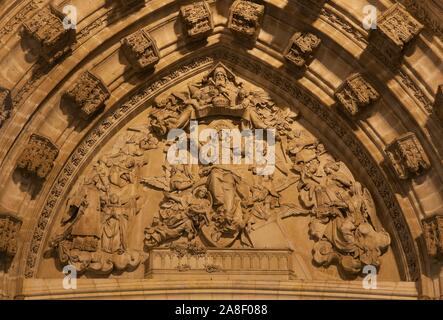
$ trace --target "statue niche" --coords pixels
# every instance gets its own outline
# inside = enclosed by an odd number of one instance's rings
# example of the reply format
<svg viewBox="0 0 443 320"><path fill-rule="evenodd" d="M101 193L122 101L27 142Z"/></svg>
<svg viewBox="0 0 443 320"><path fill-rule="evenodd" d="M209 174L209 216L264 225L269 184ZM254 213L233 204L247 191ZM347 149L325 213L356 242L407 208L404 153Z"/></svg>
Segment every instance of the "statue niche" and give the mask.
<svg viewBox="0 0 443 320"><path fill-rule="evenodd" d="M81 271L109 273L115 270L134 270L145 256L164 255L163 249L181 247L200 248L199 257L214 252L219 256L229 255L230 250L240 255L242 250L250 250L248 254L273 255L259 238L273 226L285 224L287 220L303 216L311 219L306 232L314 242L312 256L315 265L327 267L333 263L346 274L359 275L365 265L380 266L380 258L391 244L389 234L375 224L376 209L369 191L355 179L344 163L335 159L320 141L302 127L297 120L298 114L290 108L278 106L266 92L242 81L222 63L217 63L199 81L187 83L184 91L175 91L157 97L142 123L122 129L110 152L98 155L92 167L76 184L67 200L64 216L61 220L62 233L53 240L52 245L61 264L73 264ZM190 151L185 152L186 163L169 163L168 150L178 141L167 139L172 129L180 129L187 148L195 145L200 156L207 146L208 139L221 148L213 153L210 161L195 158ZM145 226L141 241L134 244L129 239L137 218L150 222ZM271 171L263 171L270 154L275 165ZM281 248L278 254L286 256L297 243ZM249 136L240 133L257 131L263 128L263 135ZM198 135L208 128L212 135L204 138ZM189 266L180 265L173 267L180 271L189 270ZM219 270L219 266L210 265L206 270Z"/></svg>

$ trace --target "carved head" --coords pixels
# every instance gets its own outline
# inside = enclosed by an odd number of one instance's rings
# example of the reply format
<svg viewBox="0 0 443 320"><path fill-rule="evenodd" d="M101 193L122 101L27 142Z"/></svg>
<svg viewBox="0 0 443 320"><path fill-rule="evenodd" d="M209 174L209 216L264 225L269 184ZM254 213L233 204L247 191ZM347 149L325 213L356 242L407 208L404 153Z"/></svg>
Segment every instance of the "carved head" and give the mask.
<svg viewBox="0 0 443 320"><path fill-rule="evenodd" d="M217 86L225 86L227 81L227 75L226 70L222 67L217 67L214 71L214 81Z"/></svg>

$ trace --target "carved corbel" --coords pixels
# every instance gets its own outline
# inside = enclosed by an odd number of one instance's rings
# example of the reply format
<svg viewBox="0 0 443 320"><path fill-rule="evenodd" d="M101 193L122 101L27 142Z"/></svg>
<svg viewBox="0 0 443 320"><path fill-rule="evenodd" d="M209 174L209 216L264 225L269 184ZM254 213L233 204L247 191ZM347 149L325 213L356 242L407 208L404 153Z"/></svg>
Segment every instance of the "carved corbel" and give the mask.
<svg viewBox="0 0 443 320"><path fill-rule="evenodd" d="M255 40L259 33L261 26L265 8L264 5L259 4L248 0L236 0L232 5L229 13L228 28L235 34L241 37L245 38L249 40Z"/></svg>
<svg viewBox="0 0 443 320"><path fill-rule="evenodd" d="M121 47L124 54L126 58L133 68L138 71L146 70L146 69L154 67L158 62L160 58L160 54L155 41L146 30L142 29L128 36L121 41Z"/></svg>
<svg viewBox="0 0 443 320"><path fill-rule="evenodd" d="M181 17L188 37L194 39L198 39L207 37L212 31L214 27L211 10L208 4L204 1L200 1L191 4L182 6L180 10Z"/></svg>
<svg viewBox="0 0 443 320"><path fill-rule="evenodd" d="M7 88L0 87L0 128L1 128L6 120L11 116L12 108L12 101L11 97L10 90L6 89Z"/></svg>
<svg viewBox="0 0 443 320"><path fill-rule="evenodd" d="M375 102L380 98L379 94L374 88L365 78L362 74L356 74L352 75L345 80L339 87L335 93L335 96L339 105L345 112L351 116L357 116L361 111L361 109L369 106Z"/></svg>
<svg viewBox="0 0 443 320"><path fill-rule="evenodd" d="M431 167L429 159L422 145L414 133L410 132L396 139L386 147L385 151L387 156L388 161L391 165L394 171L399 178L404 180L414 176L418 176L422 174Z"/></svg>
<svg viewBox="0 0 443 320"><path fill-rule="evenodd" d="M438 260L443 262L443 215L436 215L422 221L423 227L423 235L426 243L428 254L431 258Z"/></svg>
<svg viewBox="0 0 443 320"><path fill-rule="evenodd" d="M39 11L29 20L23 23L24 33L31 41L31 45L42 58L50 65L55 63L60 58L71 50L71 46L75 41L75 29L65 27L63 23L65 16L52 6L47 6Z"/></svg>
<svg viewBox="0 0 443 320"><path fill-rule="evenodd" d="M377 28L372 30L370 34L370 49L380 57L383 62L392 67L396 67L399 61L401 61L407 49L412 45L414 40L422 30L424 26L409 13L404 6L399 3L396 3L383 13L377 22Z"/></svg>
<svg viewBox="0 0 443 320"><path fill-rule="evenodd" d="M441 125L443 126L443 85L440 85L438 88L435 100L434 107L434 112L435 116L439 119Z"/></svg>
<svg viewBox="0 0 443 320"><path fill-rule="evenodd" d="M306 66L313 57L314 53L321 44L321 39L312 33L308 33L296 32L291 38L284 52L284 57L291 63L296 66L300 68Z"/></svg>
<svg viewBox="0 0 443 320"><path fill-rule="evenodd" d="M59 151L58 147L48 138L37 134L32 134L27 145L24 149L17 162L17 168L24 170L29 174L34 175L40 178L46 178L52 169L54 164L54 162L58 155Z"/></svg>
<svg viewBox="0 0 443 320"><path fill-rule="evenodd" d="M23 221L14 214L7 212L0 212L0 261L4 262L3 265L5 265L7 270L10 263L13 259L16 254L18 245L17 244L17 236Z"/></svg>
<svg viewBox="0 0 443 320"><path fill-rule="evenodd" d="M79 109L80 113L80 117L86 120L95 114L103 107L106 100L110 97L110 93L104 82L97 76L88 71L82 74L75 84L65 93L65 97L76 105Z"/></svg>

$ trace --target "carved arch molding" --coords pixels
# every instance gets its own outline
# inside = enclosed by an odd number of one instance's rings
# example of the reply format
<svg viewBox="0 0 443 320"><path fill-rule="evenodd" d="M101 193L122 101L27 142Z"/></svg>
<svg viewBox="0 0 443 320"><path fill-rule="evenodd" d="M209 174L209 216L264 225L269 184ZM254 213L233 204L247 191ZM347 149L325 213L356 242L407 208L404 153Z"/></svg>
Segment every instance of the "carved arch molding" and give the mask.
<svg viewBox="0 0 443 320"><path fill-rule="evenodd" d="M31 281L44 280L65 295L55 282L63 278L62 268L68 265L74 266L85 286L94 278L125 282L130 288L132 279L145 279L147 287L165 279L193 281L209 288L211 279L225 280L229 279L279 281L296 293L298 280L308 281L315 290L316 280L332 286L351 280L351 285L361 286L365 266L374 265L385 289L403 282L407 288L393 293L402 298L431 294L428 288L415 289L415 285L435 273L435 263L441 255L441 222L438 216L411 223L410 207L405 199L404 181L421 178L439 165L419 130L413 130L392 140L383 150L383 162L373 154L353 122L381 99L391 100L393 94L367 73L351 73L333 93L333 106L296 81L312 61L322 42L321 37L310 32L295 32L280 56L289 66L278 69L258 54L231 47L232 36L223 35L217 43L200 44L213 33L212 1L181 7L180 13L190 53L156 70L161 60L161 50L148 30L140 29L120 41L122 56L137 74L136 85L115 99L109 85L92 71L80 72L59 100L74 117L72 128L80 133L75 144L68 148L34 130L28 130L26 145L17 154L15 161L3 160L2 166L35 206L32 218L2 208L0 247L2 274L11 284L1 292L6 297L32 296ZM276 169L271 176L259 176L259 164L237 165L198 164L194 165L171 165L165 160L168 148L167 133L172 129L183 129L189 138L191 121L221 133L223 129L275 129ZM229 11L228 24L232 35L246 42L251 51L259 34L264 13L259 2L235 0ZM38 38L34 23L24 23L25 33L36 41L41 63L50 70L68 55L72 34L59 34L59 43L51 44ZM404 53L395 46L382 52L369 51L393 71ZM5 129L14 131L9 119L18 103L7 89L1 89ZM408 30L414 38L424 25L413 19ZM389 31L375 35L373 42L385 44ZM240 11L246 8L254 13L247 24ZM52 8L46 14L57 24L59 13ZM418 103L429 107L428 101L415 92ZM427 238L417 237L417 225L421 225ZM36 297L50 297L51 293L35 290ZM22 287L13 277L22 278ZM237 151L228 147L231 157ZM395 62L388 53L397 54Z"/></svg>

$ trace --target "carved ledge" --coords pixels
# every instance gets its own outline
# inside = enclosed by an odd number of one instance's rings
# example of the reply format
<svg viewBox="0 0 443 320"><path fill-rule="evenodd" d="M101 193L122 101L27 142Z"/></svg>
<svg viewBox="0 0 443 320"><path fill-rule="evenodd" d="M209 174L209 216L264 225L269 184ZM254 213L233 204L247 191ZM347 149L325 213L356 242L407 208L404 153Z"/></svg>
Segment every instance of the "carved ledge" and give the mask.
<svg viewBox="0 0 443 320"><path fill-rule="evenodd" d="M313 58L314 53L321 43L321 39L315 35L311 33L307 33L297 32L292 36L284 53L285 58L290 62L297 67L303 67L307 65L309 61Z"/></svg>
<svg viewBox="0 0 443 320"><path fill-rule="evenodd" d="M9 263L13 259L17 251L17 235L20 229L22 222L17 216L11 213L5 212L0 212L0 261L3 260Z"/></svg>
<svg viewBox="0 0 443 320"><path fill-rule="evenodd" d="M434 113L439 120L442 126L443 124L443 85L440 85L438 88L435 100L434 107Z"/></svg>
<svg viewBox="0 0 443 320"><path fill-rule="evenodd" d="M49 138L36 134L32 134L27 145L19 158L17 162L17 167L24 170L30 174L35 175L40 178L46 178L52 169L54 164L54 162L58 155L59 151L57 147Z"/></svg>
<svg viewBox="0 0 443 320"><path fill-rule="evenodd" d="M211 10L208 4L204 1L200 1L189 5L182 6L180 9L181 16L183 20L186 31L189 38L198 39L206 37L211 33L214 27Z"/></svg>
<svg viewBox="0 0 443 320"><path fill-rule="evenodd" d="M362 74L353 74L344 81L340 86L335 93L335 96L339 105L345 112L351 116L355 116L359 114L362 108L368 107L380 98L379 94L373 87L365 78Z"/></svg>
<svg viewBox="0 0 443 320"><path fill-rule="evenodd" d="M110 93L104 82L100 78L88 71L87 71L80 76L80 77L70 90L65 93L66 98L73 102L80 110L80 117L86 120L95 114L104 106L104 102L110 97Z"/></svg>
<svg viewBox="0 0 443 320"><path fill-rule="evenodd" d="M260 30L263 17L264 13L264 5L257 4L251 1L241 0L235 0L230 9L228 24L228 28L235 34L239 36L243 37L249 40L255 40Z"/></svg>
<svg viewBox="0 0 443 320"><path fill-rule="evenodd" d="M402 59L407 48L412 44L414 40L422 30L424 26L407 11L403 5L397 3L392 6L386 11L382 15L379 19L377 25L377 29L372 30L370 34L370 49L378 55L383 61L385 63L391 66L396 66Z"/></svg>
<svg viewBox="0 0 443 320"><path fill-rule="evenodd" d="M28 21L24 22L23 25L25 34L32 40L32 46L47 63L52 64L58 59L71 50L71 46L75 40L75 29L65 29L63 23L64 16L53 7L49 6L42 9Z"/></svg>
<svg viewBox="0 0 443 320"><path fill-rule="evenodd" d="M140 71L150 68L157 64L160 58L160 54L155 41L149 34L146 30L142 29L128 36L121 41L121 46L124 54L128 61L135 70Z"/></svg>
<svg viewBox="0 0 443 320"><path fill-rule="evenodd" d="M6 89L7 88L0 87L0 128L2 127L4 122L11 116L12 108L12 101L11 97L10 90Z"/></svg>
<svg viewBox="0 0 443 320"><path fill-rule="evenodd" d="M431 167L429 159L420 142L414 133L408 133L393 141L392 143L387 146L385 150L388 160L397 176L401 179L407 179L414 176L418 176L422 174Z"/></svg>
<svg viewBox="0 0 443 320"><path fill-rule="evenodd" d="M423 233L425 240L427 248L428 254L430 257L438 260L443 261L443 215L437 215L430 218L426 219L422 221L423 225Z"/></svg>

